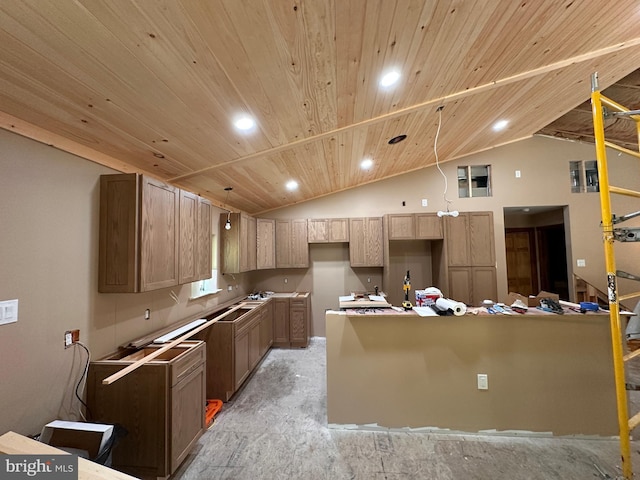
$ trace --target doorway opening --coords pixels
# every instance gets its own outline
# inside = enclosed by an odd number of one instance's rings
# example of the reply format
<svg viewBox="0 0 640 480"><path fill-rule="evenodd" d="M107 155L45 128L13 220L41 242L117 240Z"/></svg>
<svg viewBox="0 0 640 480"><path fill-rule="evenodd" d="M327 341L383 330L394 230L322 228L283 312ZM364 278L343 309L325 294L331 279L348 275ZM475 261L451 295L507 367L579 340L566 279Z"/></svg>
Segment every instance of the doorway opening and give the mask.
<svg viewBox="0 0 640 480"><path fill-rule="evenodd" d="M566 231L568 210L566 206L532 206L528 207L504 207L505 240L508 288L510 292L515 292L526 296L535 295L542 290L558 294L561 299L570 299L569 268L567 252L568 248Z"/></svg>

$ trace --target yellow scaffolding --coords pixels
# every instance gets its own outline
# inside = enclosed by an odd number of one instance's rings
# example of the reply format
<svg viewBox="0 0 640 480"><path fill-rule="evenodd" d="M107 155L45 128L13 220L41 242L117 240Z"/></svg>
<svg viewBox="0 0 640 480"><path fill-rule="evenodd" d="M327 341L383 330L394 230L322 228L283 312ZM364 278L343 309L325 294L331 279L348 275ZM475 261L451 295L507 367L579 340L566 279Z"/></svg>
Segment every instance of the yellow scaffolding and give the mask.
<svg viewBox="0 0 640 480"><path fill-rule="evenodd" d="M599 90L597 73L593 73L591 80L592 91L591 98L597 163L599 179L603 238L607 279L608 300L610 311L610 323L618 417L622 470L624 478L629 480L633 477L630 453L630 433L640 422L640 412L629 420L624 363L640 355L640 350L625 356L622 341L619 301L640 294L618 296L617 287L617 276L625 272L616 272L614 241L620 238L613 226L615 219L611 211L611 193L636 197L640 197L640 192L630 190L609 185L606 149L608 147L640 158L640 152L636 152L606 141L604 133L604 123L605 113L627 117L635 121L639 140L640 138L640 111L632 111L602 95ZM626 274L626 278L633 278L633 275Z"/></svg>

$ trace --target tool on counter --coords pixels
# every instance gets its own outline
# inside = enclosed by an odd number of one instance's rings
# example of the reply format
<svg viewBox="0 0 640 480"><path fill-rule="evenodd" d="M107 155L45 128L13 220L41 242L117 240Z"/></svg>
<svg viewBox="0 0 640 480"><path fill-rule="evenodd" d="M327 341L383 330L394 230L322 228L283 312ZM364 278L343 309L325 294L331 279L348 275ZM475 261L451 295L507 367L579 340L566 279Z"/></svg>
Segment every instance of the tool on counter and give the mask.
<svg viewBox="0 0 640 480"><path fill-rule="evenodd" d="M405 298L402 304L403 308L407 310L411 309L412 305L410 301L409 300L409 292L411 287L410 282L410 272L408 269L407 272L404 278L403 287Z"/></svg>

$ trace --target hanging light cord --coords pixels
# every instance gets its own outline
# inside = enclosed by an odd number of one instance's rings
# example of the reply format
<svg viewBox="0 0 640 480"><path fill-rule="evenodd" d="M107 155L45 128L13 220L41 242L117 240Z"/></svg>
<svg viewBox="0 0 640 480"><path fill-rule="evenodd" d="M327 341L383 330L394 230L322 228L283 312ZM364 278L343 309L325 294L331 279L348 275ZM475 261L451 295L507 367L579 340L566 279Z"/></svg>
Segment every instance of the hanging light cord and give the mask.
<svg viewBox="0 0 640 480"><path fill-rule="evenodd" d="M448 185L448 181L446 176L442 170L439 164L439 160L437 148L437 144L442 123L442 111L444 107L440 106L437 110L439 116L437 129L434 141L434 152L436 161L436 165L438 169L444 180L444 188L443 197L446 203L446 211L449 212L449 207L452 201L448 200L447 196Z"/></svg>

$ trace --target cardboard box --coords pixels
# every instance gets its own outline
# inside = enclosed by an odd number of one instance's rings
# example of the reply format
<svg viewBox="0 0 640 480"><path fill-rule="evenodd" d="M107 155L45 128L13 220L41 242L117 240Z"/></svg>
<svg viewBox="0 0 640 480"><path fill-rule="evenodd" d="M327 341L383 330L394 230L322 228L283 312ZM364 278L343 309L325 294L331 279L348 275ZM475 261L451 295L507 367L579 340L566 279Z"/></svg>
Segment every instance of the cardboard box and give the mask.
<svg viewBox="0 0 640 480"><path fill-rule="evenodd" d="M90 459L96 458L110 439L113 434L113 425L66 421L56 420L44 426L39 441L59 448L67 448L87 451Z"/></svg>
<svg viewBox="0 0 640 480"><path fill-rule="evenodd" d="M540 300L544 298L550 298L558 303L560 295L544 291L540 291L537 296L531 296L527 297L514 292L509 292L508 297L508 305L511 305L516 299L520 299L523 302L529 307L538 307L540 304Z"/></svg>

